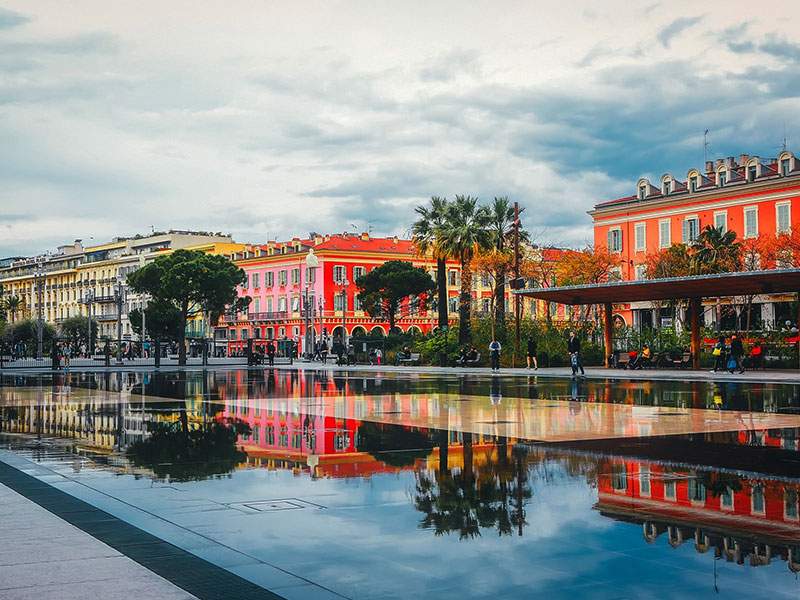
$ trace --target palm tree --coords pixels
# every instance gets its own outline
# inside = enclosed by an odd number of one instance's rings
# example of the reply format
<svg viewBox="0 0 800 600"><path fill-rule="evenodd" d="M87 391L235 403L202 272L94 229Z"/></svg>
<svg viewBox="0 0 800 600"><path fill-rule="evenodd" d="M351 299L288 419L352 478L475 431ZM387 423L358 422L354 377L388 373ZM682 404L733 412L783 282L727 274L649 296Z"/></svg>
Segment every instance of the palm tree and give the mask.
<svg viewBox="0 0 800 600"><path fill-rule="evenodd" d="M478 198L459 195L448 206L439 249L448 256L458 258L461 268L461 280L459 304L459 344L467 344L471 338L470 331L472 277L471 264L476 250L490 248L492 239L489 229L490 214L486 207L478 206Z"/></svg>
<svg viewBox="0 0 800 600"><path fill-rule="evenodd" d="M492 239L492 245L500 254L511 250L513 243L513 228L515 217L514 207L507 197L495 197L489 208L490 220L489 229ZM494 292L495 322L499 324L501 333L505 331L506 314L505 297L505 277L508 273L498 273L497 281ZM529 240L527 232L520 228L520 241L524 242Z"/></svg>
<svg viewBox="0 0 800 600"><path fill-rule="evenodd" d="M15 296L10 296L4 301L5 308L11 316L11 322L14 322L16 319L16 315L22 306L22 303L19 297Z"/></svg>
<svg viewBox="0 0 800 600"><path fill-rule="evenodd" d="M438 304L438 327L443 331L447 328L448 320L446 265L447 255L441 251L440 243L441 239L441 233L445 224L448 201L443 197L435 196L431 198L429 206L419 205L415 210L419 217L412 227L412 237L418 251L422 254L431 254L436 260L436 277Z"/></svg>
<svg viewBox="0 0 800 600"><path fill-rule="evenodd" d="M722 232L724 230L709 225L703 229L691 246L692 252L692 268L693 274L707 274L736 271L741 267L741 243L737 241L735 231Z"/></svg>

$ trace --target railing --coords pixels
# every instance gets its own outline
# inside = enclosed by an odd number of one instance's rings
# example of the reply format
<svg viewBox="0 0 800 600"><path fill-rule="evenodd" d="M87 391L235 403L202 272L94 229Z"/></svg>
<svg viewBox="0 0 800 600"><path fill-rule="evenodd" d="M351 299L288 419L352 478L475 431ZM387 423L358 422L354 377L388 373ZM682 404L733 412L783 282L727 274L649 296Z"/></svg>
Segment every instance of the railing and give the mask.
<svg viewBox="0 0 800 600"><path fill-rule="evenodd" d="M236 315L230 314L226 314L222 316L222 322L230 324L232 323L254 321L275 321L287 319L289 314L288 311L274 311L272 312L267 312L249 313L245 314L241 313Z"/></svg>

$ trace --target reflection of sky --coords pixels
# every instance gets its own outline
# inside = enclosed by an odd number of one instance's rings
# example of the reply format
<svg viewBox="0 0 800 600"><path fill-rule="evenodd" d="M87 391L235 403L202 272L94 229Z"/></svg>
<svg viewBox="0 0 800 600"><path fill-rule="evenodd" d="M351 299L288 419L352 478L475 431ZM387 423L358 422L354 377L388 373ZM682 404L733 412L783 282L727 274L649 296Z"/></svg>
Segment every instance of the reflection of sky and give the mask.
<svg viewBox="0 0 800 600"><path fill-rule="evenodd" d="M414 508L415 473L411 471L350 479L312 479L306 474L252 468L235 472L231 477L165 486L141 479L84 468L78 478L83 485L63 484L59 487L192 550L184 535L187 530L354 598L405 597L592 597L645 597L660 598L713 595L713 552L699 556L690 541L676 550L669 547L663 535L653 544L645 544L640 526L612 521L592 508L598 496L584 475L570 476L558 462L552 460L528 469L533 496L526 506L527 525L521 538L515 535L500 537L494 529L483 529L480 537L460 541L457 533L440 536L419 527L423 514ZM768 567L735 566L717 560L720 592L743 594L753 597L796 594L800 588L782 560ZM325 506L250 515L215 503L236 503L290 497ZM131 505L158 516L181 528L157 522ZM51 463L65 473L71 472L71 465Z"/></svg>

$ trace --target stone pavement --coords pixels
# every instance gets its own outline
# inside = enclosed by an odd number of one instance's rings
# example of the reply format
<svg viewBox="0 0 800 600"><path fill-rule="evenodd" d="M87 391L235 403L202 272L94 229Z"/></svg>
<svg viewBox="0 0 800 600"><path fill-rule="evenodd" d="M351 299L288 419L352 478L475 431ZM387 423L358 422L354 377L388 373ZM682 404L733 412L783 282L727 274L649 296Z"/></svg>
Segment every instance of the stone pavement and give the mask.
<svg viewBox="0 0 800 600"><path fill-rule="evenodd" d="M60 600L98 598L106 600L135 598L139 600L188 599L196 598L102 542L60 518L4 485L0 483L0 521L2 525L0 536L0 597L5 600L40 599L56 599Z"/></svg>

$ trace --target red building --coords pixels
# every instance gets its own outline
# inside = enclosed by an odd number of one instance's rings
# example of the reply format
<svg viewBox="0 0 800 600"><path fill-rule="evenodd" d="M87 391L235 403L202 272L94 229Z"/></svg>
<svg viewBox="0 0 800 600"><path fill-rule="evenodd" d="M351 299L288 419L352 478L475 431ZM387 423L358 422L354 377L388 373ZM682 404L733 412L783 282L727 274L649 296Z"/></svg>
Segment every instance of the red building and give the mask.
<svg viewBox="0 0 800 600"><path fill-rule="evenodd" d="M691 243L706 226L713 226L726 231L735 231L740 239L753 239L764 234L785 234L800 223L800 164L791 152L783 152L776 158L765 159L744 155L707 162L703 170L691 169L683 179L666 172L656 183L641 177L631 195L597 204L589 214L593 217L595 245L619 254L619 264L613 276L623 280L645 279L645 262L648 255L677 243ZM755 302L756 322L774 323L797 317L789 312L788 303L794 299L792 294L758 297ZM632 303L614 307L629 326L660 325L650 303ZM718 316L710 308L705 311L705 322L710 325ZM667 322L671 315L662 315Z"/></svg>

